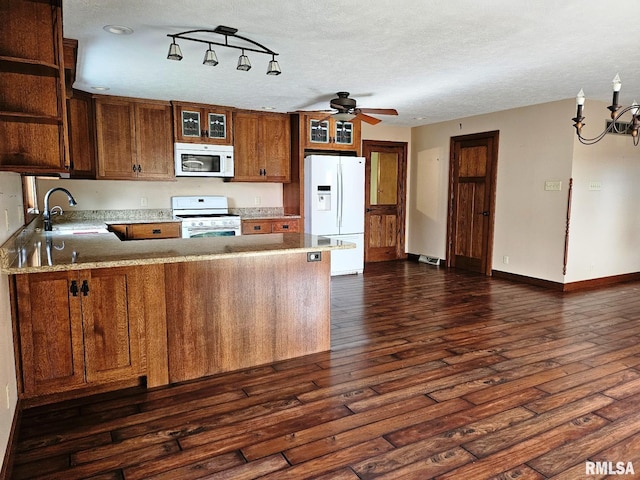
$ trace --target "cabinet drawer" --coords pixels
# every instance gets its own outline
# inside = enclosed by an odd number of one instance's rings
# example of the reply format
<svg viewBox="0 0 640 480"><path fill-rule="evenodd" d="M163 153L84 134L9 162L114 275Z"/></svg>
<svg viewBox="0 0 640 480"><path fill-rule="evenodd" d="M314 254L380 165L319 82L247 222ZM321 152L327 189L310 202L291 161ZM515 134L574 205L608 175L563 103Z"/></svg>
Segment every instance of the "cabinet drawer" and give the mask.
<svg viewBox="0 0 640 480"><path fill-rule="evenodd" d="M276 220L272 222L272 226L271 231L274 233L283 233L292 232L294 233L299 232L299 223L298 219L292 219L288 220Z"/></svg>
<svg viewBox="0 0 640 480"><path fill-rule="evenodd" d="M181 230L180 223L176 222L167 222L165 223L153 223L135 224L129 225L127 236L128 239L141 239L164 238L180 238L181 234Z"/></svg>
<svg viewBox="0 0 640 480"><path fill-rule="evenodd" d="M265 220L261 220L257 221L242 221L242 234L245 235L258 234L271 233L271 221Z"/></svg>

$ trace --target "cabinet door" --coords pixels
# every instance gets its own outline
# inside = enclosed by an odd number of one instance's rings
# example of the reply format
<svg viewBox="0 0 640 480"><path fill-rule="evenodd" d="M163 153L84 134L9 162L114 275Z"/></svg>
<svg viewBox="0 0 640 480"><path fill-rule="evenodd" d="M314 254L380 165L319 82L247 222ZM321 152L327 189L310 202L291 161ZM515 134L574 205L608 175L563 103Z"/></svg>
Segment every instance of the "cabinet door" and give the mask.
<svg viewBox="0 0 640 480"><path fill-rule="evenodd" d="M224 145L233 145L232 126L232 116L230 108L206 105L173 102L174 128L174 135L177 142L192 143L206 143Z"/></svg>
<svg viewBox="0 0 640 480"><path fill-rule="evenodd" d="M136 176L134 160L135 156L135 112L132 104L125 100L99 98L95 103L98 162L98 178L115 179L130 179Z"/></svg>
<svg viewBox="0 0 640 480"><path fill-rule="evenodd" d="M26 397L64 391L76 388L84 383L84 359L81 302L76 272L47 273L18 275L14 277L15 281L17 305L17 327L19 334L23 391ZM71 293L71 289L78 292L76 297Z"/></svg>
<svg viewBox="0 0 640 480"><path fill-rule="evenodd" d="M268 180L276 182L286 182L290 181L291 146L290 133L290 121L288 115L265 115L261 117L260 134L260 152L263 157L263 168Z"/></svg>
<svg viewBox="0 0 640 480"><path fill-rule="evenodd" d="M340 122L336 121L332 118L320 113L321 114L307 114L301 117L304 124L304 135L303 144L305 148L320 150L354 151L358 153L360 149L361 125L360 121L350 122Z"/></svg>
<svg viewBox="0 0 640 480"><path fill-rule="evenodd" d="M81 272L81 293L83 313L87 382L97 382L133 379L140 374L141 342L140 328L143 323L141 317L143 300L142 295L142 286L137 277L137 270L133 268L108 268ZM89 288L86 292L84 284Z"/></svg>
<svg viewBox="0 0 640 480"><path fill-rule="evenodd" d="M67 113L69 129L70 173L72 178L95 178L95 144L93 118L94 119L93 101L90 95L78 90L74 90L71 98L67 99Z"/></svg>
<svg viewBox="0 0 640 480"><path fill-rule="evenodd" d="M255 114L240 112L234 113L234 180L239 181L264 181L263 170L263 163L259 153L258 135L260 134L259 116Z"/></svg>
<svg viewBox="0 0 640 480"><path fill-rule="evenodd" d="M134 103L135 114L136 158L135 168L138 177L148 179L174 179L173 145L171 127L171 110L169 105L138 103Z"/></svg>

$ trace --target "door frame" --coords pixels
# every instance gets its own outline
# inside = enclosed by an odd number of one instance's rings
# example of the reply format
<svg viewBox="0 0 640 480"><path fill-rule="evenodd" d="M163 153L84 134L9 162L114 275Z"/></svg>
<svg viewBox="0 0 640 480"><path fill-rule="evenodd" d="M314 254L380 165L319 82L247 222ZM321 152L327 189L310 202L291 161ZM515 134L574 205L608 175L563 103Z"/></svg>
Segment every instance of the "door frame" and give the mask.
<svg viewBox="0 0 640 480"><path fill-rule="evenodd" d="M408 150L408 142L403 142L376 140L362 140L362 154L365 159L365 168L370 176L371 162L371 152L377 149L383 149L391 147L401 149L399 161L398 190L397 194L400 200L398 210L398 225L396 237L396 259L403 259L408 256L405 252L406 224L407 174ZM367 213L365 210L365 230L364 240L365 262L367 262L366 254L367 250L369 230ZM369 204L370 194L370 184L368 175L365 172L365 207Z"/></svg>
<svg viewBox="0 0 640 480"><path fill-rule="evenodd" d="M498 152L499 142L499 130L466 135L451 137L450 142L449 177L449 197L447 220L447 237L446 266L449 268L455 268L454 236L456 235L455 228L454 214L456 210L455 206L457 198L454 186L455 164L456 166L455 153L457 144L468 141L474 141L484 139L492 139L492 147L490 153L490 173L488 189L489 201L489 208L488 229L486 241L486 250L484 254L483 262L485 263L484 274L488 276L492 275L493 257L494 223L495 215L497 171Z"/></svg>

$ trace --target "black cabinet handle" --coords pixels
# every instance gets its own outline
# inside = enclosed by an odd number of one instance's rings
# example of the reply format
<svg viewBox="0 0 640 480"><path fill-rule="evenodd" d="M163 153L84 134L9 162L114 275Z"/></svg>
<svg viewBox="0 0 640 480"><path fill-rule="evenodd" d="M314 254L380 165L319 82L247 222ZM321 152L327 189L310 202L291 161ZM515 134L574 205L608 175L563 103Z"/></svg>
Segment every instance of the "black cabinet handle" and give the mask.
<svg viewBox="0 0 640 480"><path fill-rule="evenodd" d="M261 230L261 226L260 225L256 225L253 227L254 231L257 231Z"/></svg>
<svg viewBox="0 0 640 480"><path fill-rule="evenodd" d="M289 225L287 224L283 224L282 227L284 229L288 229L289 227Z"/></svg>
<svg viewBox="0 0 640 480"><path fill-rule="evenodd" d="M152 234L161 234L161 229L152 229Z"/></svg>
<svg viewBox="0 0 640 480"><path fill-rule="evenodd" d="M142 170L141 166L139 163L137 167L137 171L139 174Z"/></svg>
<svg viewBox="0 0 640 480"><path fill-rule="evenodd" d="M70 289L70 294L71 292L72 296L77 296L79 291L78 288L77 283L74 279L73 281L72 279Z"/></svg>
<svg viewBox="0 0 640 480"><path fill-rule="evenodd" d="M83 294L84 296L88 296L89 289L88 282L87 280L83 280L82 286L81 286L80 290Z"/></svg>

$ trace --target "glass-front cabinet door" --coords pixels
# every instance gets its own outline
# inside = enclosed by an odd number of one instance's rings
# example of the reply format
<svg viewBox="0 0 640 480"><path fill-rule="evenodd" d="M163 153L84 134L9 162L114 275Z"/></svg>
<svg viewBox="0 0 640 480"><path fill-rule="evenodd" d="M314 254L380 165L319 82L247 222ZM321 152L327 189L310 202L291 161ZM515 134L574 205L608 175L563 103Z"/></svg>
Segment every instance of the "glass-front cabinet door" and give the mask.
<svg viewBox="0 0 640 480"><path fill-rule="evenodd" d="M301 117L301 127L305 128L304 148L320 150L324 150L355 151L357 154L360 150L360 122L342 121L338 121L332 117L327 113L320 112L317 114L307 114Z"/></svg>
<svg viewBox="0 0 640 480"><path fill-rule="evenodd" d="M208 118L208 137L214 139L226 139L226 116L223 114L209 113Z"/></svg>
<svg viewBox="0 0 640 480"><path fill-rule="evenodd" d="M329 121L325 120L321 121L312 119L309 123L309 139L310 143L318 143L325 144L329 143Z"/></svg>
<svg viewBox="0 0 640 480"><path fill-rule="evenodd" d="M226 107L221 107L210 105L189 104L178 102L172 102L174 117L174 135L177 142L194 143L208 143L222 145L232 145L233 140L232 136L231 113L231 109Z"/></svg>
<svg viewBox="0 0 640 480"><path fill-rule="evenodd" d="M182 137L198 138L202 136L201 135L202 130L200 127L200 111L196 111L182 110L181 125L182 123Z"/></svg>
<svg viewBox="0 0 640 480"><path fill-rule="evenodd" d="M354 141L353 134L353 129L354 125L350 122L335 122L335 143L342 145L353 145Z"/></svg>

